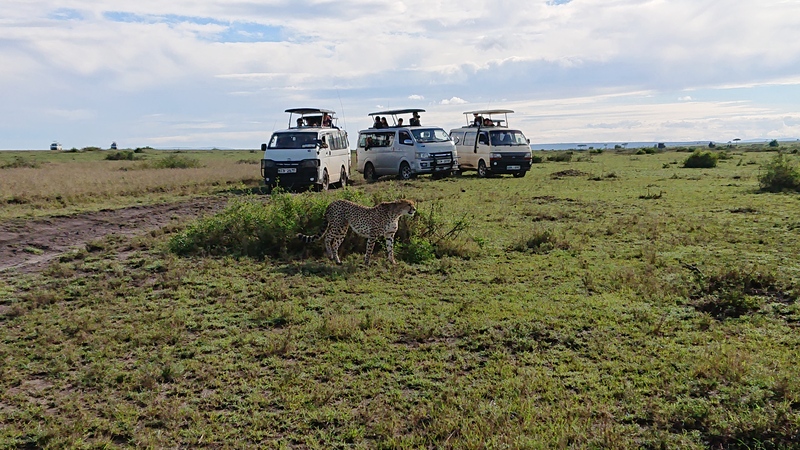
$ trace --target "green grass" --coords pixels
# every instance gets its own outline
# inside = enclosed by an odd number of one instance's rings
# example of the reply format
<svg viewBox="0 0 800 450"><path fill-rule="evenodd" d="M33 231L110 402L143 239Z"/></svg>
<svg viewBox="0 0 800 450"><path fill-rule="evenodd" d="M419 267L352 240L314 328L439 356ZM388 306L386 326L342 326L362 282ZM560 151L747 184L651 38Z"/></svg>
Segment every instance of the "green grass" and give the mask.
<svg viewBox="0 0 800 450"><path fill-rule="evenodd" d="M315 211L332 199L347 194L366 204L397 198L415 198L421 214L403 224L422 231L432 216L440 237L457 223L464 224L458 251L427 253L392 267L380 245L370 268L362 267L363 247L348 247L340 267L326 260L319 242L306 253L254 258L238 251L173 253L170 242L201 226L228 228L246 213L261 217L252 208L222 211L215 222L197 222L134 239L104 239L65 255L43 273L0 277L0 448L105 447L440 448L796 448L800 422L800 309L797 302L800 283L798 194L760 192L759 176L774 154L747 152L708 169L680 169L685 154L670 152L642 155L607 151L588 160L536 164L526 178L481 179L471 176L440 180L389 181L291 198ZM275 208L267 198L245 198L243 204ZM569 169L575 176L552 177Z"/></svg>

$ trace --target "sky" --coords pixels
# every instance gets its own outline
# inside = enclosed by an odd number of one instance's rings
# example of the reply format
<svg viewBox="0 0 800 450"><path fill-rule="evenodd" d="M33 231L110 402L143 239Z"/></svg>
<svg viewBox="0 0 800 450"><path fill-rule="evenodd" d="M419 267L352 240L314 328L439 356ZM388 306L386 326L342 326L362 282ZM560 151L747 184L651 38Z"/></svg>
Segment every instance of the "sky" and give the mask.
<svg viewBox="0 0 800 450"><path fill-rule="evenodd" d="M302 2L279 0L139 0L132 2L101 0L0 0L0 149L46 149L55 140L66 148L107 147L114 141L121 147L257 149L273 131L288 126L287 108L310 107L333 109L354 144L358 131L370 125L369 113L390 108L424 108L423 123L449 129L465 124L464 111L492 108L513 109L509 125L522 130L533 143L800 139L800 0L310 0Z"/></svg>

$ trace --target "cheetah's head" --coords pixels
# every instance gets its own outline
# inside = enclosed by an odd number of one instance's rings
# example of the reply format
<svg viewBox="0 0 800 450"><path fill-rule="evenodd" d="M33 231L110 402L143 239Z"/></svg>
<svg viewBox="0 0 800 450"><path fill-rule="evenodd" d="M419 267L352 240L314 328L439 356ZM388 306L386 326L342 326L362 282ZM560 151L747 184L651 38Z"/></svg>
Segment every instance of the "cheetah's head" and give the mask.
<svg viewBox="0 0 800 450"><path fill-rule="evenodd" d="M395 202L396 208L404 214L409 216L413 216L415 214L416 210L414 201L409 199L403 199Z"/></svg>

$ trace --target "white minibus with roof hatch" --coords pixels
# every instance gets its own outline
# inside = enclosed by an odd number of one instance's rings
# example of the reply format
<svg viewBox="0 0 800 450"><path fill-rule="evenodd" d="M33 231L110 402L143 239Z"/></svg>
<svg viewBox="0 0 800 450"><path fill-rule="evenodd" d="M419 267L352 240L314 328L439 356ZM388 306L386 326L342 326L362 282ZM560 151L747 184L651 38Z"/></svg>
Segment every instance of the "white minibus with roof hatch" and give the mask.
<svg viewBox="0 0 800 450"><path fill-rule="evenodd" d="M289 125L287 129L275 131L268 142L261 145L261 149L264 153L261 163L261 174L269 192L277 185L292 188L313 187L317 190L326 190L332 185L345 186L350 176L350 150L346 131L338 129L335 111L316 108L294 108L285 110L289 115Z"/></svg>
<svg viewBox="0 0 800 450"><path fill-rule="evenodd" d="M450 130L450 136L455 142L459 157L459 166L462 172L466 170L475 170L480 178L498 174L511 174L515 177L524 177L531 167L531 154L530 142L520 130L508 128L508 115L514 110L499 109L464 112L467 119L467 126Z"/></svg>
<svg viewBox="0 0 800 450"><path fill-rule="evenodd" d="M455 146L447 132L439 127L423 125L419 114L426 111L422 109L400 109L374 112L369 114L373 122L372 128L359 131L358 145L356 153L357 169L369 183L385 175L394 175L403 180L407 180L421 174L430 174L435 178L441 178L458 172L458 158ZM402 115L410 115L410 117L397 117Z"/></svg>

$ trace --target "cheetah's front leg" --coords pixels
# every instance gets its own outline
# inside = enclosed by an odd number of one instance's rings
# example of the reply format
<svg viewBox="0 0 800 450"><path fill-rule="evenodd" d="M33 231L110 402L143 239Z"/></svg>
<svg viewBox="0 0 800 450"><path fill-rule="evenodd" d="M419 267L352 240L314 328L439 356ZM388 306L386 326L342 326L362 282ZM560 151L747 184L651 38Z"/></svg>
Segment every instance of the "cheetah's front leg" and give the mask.
<svg viewBox="0 0 800 450"><path fill-rule="evenodd" d="M367 242L366 252L365 257L365 265L369 265L370 261L370 258L377 240L376 238L370 237Z"/></svg>
<svg viewBox="0 0 800 450"><path fill-rule="evenodd" d="M386 236L386 244L388 255L389 260L392 264L396 264L395 257L394 259L393 245L393 241L394 235L392 234Z"/></svg>

